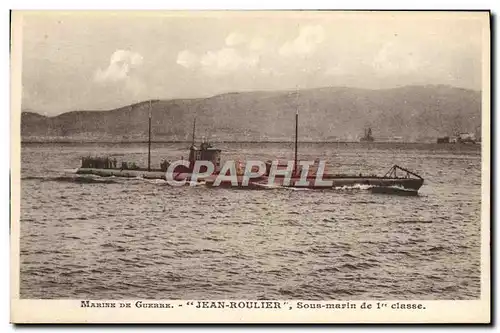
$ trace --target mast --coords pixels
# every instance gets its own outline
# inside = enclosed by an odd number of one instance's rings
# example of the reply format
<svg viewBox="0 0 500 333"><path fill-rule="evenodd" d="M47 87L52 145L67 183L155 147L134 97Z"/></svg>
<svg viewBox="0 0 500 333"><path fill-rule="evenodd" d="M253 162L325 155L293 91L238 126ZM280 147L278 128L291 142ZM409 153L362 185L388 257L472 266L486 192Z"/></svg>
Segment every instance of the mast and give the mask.
<svg viewBox="0 0 500 333"><path fill-rule="evenodd" d="M192 140L192 147L194 147L195 143L195 137L196 121L196 117L195 115L193 125Z"/></svg>
<svg viewBox="0 0 500 333"><path fill-rule="evenodd" d="M295 115L295 147L294 166L294 170L295 170L294 174L297 174L297 165L298 159L297 155L298 145L298 110Z"/></svg>
<svg viewBox="0 0 500 333"><path fill-rule="evenodd" d="M151 171L151 123L152 119L151 106L151 99L149 102L149 130L148 149L148 171Z"/></svg>
<svg viewBox="0 0 500 333"><path fill-rule="evenodd" d="M298 110L298 89L296 92L296 105L295 124L295 139L294 158L294 175L298 174L297 173L297 165L298 159L297 155L298 151L298 115L299 117Z"/></svg>

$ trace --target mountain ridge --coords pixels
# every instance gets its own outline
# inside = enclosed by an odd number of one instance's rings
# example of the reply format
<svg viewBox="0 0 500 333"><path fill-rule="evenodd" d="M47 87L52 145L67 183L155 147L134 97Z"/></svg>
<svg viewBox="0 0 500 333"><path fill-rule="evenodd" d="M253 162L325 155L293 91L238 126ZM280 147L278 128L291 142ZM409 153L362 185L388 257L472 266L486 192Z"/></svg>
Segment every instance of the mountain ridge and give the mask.
<svg viewBox="0 0 500 333"><path fill-rule="evenodd" d="M234 92L221 94L205 98L152 100L152 134L155 141L190 141L193 118L197 117L197 138L204 136L213 141L286 141L293 137L295 111L299 109L299 137L305 141L358 141L365 127L371 127L377 140L384 138L400 137L407 141L421 141L458 132L479 132L481 123L481 92L442 85L417 86L413 85L379 90L343 87L326 87L297 90ZM23 111L21 117L21 129L22 141L134 142L147 140L149 105L149 100L107 110L75 110L52 116L46 116L30 111Z"/></svg>

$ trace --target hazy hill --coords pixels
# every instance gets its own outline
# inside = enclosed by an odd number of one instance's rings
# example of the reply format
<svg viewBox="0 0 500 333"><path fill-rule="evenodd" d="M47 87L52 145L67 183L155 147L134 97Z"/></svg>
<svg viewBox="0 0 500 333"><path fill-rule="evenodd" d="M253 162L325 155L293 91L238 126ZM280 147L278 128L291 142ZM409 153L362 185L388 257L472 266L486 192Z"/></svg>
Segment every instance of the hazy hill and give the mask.
<svg viewBox="0 0 500 333"><path fill-rule="evenodd" d="M411 86L382 90L371 90L352 88L333 87L294 91L228 93L204 99L157 100L152 102L153 141L190 140L194 115L197 117L197 137L206 136L213 141L226 140L242 141L257 140L292 140L294 131L294 115L298 107L300 116L299 136L301 140L358 140L365 127L371 127L377 140L385 140L395 137L401 137L408 141L434 141L437 136L450 135L456 132L473 132L478 134L481 123L481 93L476 91L439 85L435 86ZM142 102L108 111L76 111L64 113L53 117L47 117L31 112L23 112L21 121L23 141L147 141L149 102Z"/></svg>

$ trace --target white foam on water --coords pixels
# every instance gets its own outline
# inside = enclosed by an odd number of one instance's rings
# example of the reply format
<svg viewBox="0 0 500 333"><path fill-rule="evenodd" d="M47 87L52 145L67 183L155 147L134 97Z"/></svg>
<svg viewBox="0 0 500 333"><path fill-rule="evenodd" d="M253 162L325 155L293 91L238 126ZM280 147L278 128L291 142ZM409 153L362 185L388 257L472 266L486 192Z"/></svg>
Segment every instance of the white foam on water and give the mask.
<svg viewBox="0 0 500 333"><path fill-rule="evenodd" d="M301 187L287 187L285 188L293 191L308 191L313 189Z"/></svg>
<svg viewBox="0 0 500 333"><path fill-rule="evenodd" d="M409 192L417 192L413 189L409 189L404 187L400 185L392 185L390 186L379 186L379 188L393 189L393 190ZM377 188L376 186L375 188Z"/></svg>
<svg viewBox="0 0 500 333"><path fill-rule="evenodd" d="M253 183L253 185L258 187L270 189L276 189L285 188L282 186L273 184L261 183Z"/></svg>
<svg viewBox="0 0 500 333"><path fill-rule="evenodd" d="M332 189L337 190L368 190L376 186L373 185L361 184L353 184L355 185L332 187Z"/></svg>
<svg viewBox="0 0 500 333"><path fill-rule="evenodd" d="M163 184L167 183L167 181L163 179L143 179L145 180L149 183L154 184Z"/></svg>

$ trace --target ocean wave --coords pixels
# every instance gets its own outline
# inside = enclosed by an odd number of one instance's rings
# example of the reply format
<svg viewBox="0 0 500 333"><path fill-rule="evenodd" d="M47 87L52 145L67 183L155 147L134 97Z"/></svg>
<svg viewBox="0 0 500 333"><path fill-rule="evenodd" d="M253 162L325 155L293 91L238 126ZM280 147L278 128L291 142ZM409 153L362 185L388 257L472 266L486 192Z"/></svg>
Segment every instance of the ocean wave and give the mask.
<svg viewBox="0 0 500 333"><path fill-rule="evenodd" d="M349 190L368 190L376 186L371 185L363 184L362 184L356 184L352 185L349 185L333 187L331 188L334 190L344 191Z"/></svg>
<svg viewBox="0 0 500 333"><path fill-rule="evenodd" d="M433 223L433 221L429 220L399 220L392 223L405 224L409 224L426 223Z"/></svg>

